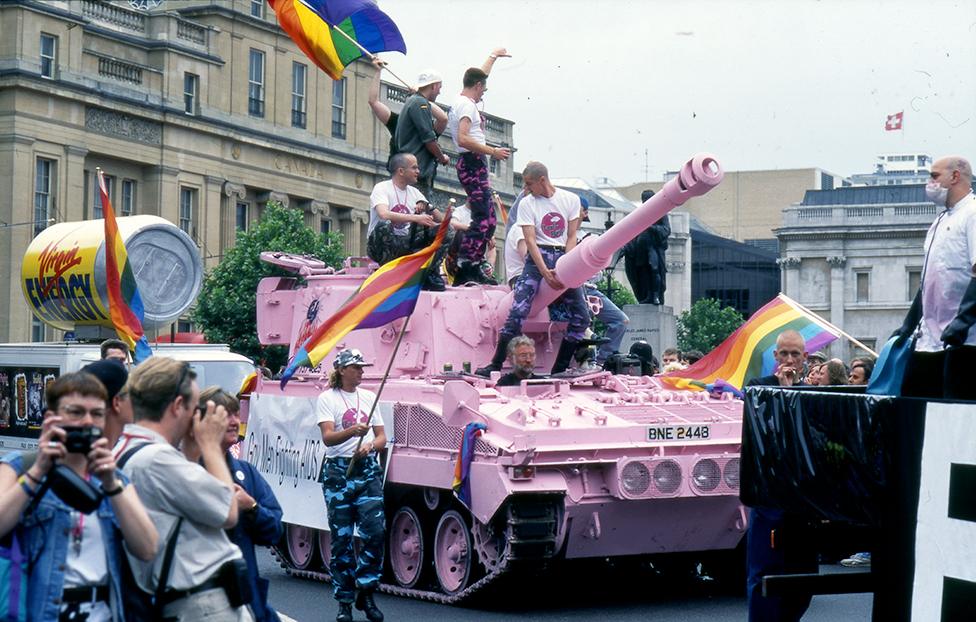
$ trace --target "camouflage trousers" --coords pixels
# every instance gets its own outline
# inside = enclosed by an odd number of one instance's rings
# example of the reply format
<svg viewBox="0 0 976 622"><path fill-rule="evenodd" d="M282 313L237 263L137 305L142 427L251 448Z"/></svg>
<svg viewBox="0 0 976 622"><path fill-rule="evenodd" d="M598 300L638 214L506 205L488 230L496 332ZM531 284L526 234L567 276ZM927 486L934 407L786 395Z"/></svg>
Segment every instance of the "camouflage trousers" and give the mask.
<svg viewBox="0 0 976 622"><path fill-rule="evenodd" d="M513 286L514 298L510 312L501 332L503 336L513 337L521 334L523 322L530 312L534 299L543 280L540 272L531 257L527 257L525 267ZM549 306L551 318L555 321L567 321L566 339L575 342L581 340L590 324L590 314L581 288L572 288L567 290ZM560 248L541 246L539 248L546 266L551 269L555 268L556 261L564 254L564 250Z"/></svg>
<svg viewBox="0 0 976 622"><path fill-rule="evenodd" d="M437 231L436 227L427 227L411 223L408 227L408 233L402 235L394 234L394 224L387 220L381 220L375 227L367 239L367 255L381 266L395 259L418 251L426 247L435 239ZM435 255L433 265L440 266L454 238L454 229L449 226L443 243Z"/></svg>
<svg viewBox="0 0 976 622"><path fill-rule="evenodd" d="M345 477L350 458L328 458L322 473L323 492L328 510L328 517L331 534L331 562L332 580L335 599L340 602L354 602L356 589L375 589L379 583L383 569L385 530L382 471L377 459L371 456L357 461L350 478ZM358 535L362 545L357 556L353 548L353 537L358 526Z"/></svg>
<svg viewBox="0 0 976 622"><path fill-rule="evenodd" d="M480 263L484 258L488 242L495 232L496 218L489 182L489 173L486 156L468 152L460 155L456 167L458 178L467 195L471 216L470 227L465 233L459 247L458 264Z"/></svg>

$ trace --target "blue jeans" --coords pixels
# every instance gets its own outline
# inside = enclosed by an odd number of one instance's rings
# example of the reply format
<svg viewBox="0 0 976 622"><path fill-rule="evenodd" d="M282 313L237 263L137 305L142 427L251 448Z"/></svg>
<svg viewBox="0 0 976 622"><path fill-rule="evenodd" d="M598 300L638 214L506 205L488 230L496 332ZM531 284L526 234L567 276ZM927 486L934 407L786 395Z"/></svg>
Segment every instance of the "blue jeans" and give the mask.
<svg viewBox="0 0 976 622"><path fill-rule="evenodd" d="M602 305L601 311L595 316L607 326L605 337L610 341L600 346L597 352L595 362L601 366L614 352L618 352L630 319L601 291L587 283L585 287L585 295L600 298Z"/></svg>

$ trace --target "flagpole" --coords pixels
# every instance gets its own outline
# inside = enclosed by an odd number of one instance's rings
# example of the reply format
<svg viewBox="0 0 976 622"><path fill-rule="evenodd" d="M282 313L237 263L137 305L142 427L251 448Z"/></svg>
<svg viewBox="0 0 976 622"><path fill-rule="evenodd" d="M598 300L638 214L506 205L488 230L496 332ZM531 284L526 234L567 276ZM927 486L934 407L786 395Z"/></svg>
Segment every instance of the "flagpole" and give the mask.
<svg viewBox="0 0 976 622"><path fill-rule="evenodd" d="M779 294L786 300L788 304L792 305L806 313L816 316L818 319L840 335L846 338L855 345L869 353L877 359L878 354L873 350L846 332L796 301L783 293Z"/></svg>
<svg viewBox="0 0 976 622"><path fill-rule="evenodd" d="M397 337L395 344L386 369L376 393L376 395L370 409L366 424L369 427L387 379L389 375L399 347L406 330L409 320L412 314L406 317ZM350 476L357 459L356 455L362 444L364 436L360 436L358 440L348 467L346 473L346 477Z"/></svg>
<svg viewBox="0 0 976 622"><path fill-rule="evenodd" d="M332 28L339 33L358 48L371 59L377 59L377 57L344 31L336 25L332 25ZM403 84L408 89L412 91L414 87L396 74L384 63L383 68L395 78Z"/></svg>

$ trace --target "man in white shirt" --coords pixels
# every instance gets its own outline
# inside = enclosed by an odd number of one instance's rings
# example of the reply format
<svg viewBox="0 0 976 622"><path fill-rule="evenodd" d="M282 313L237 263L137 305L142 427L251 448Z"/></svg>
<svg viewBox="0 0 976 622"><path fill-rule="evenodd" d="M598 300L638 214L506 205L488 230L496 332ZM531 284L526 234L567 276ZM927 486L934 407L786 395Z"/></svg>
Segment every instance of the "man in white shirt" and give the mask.
<svg viewBox="0 0 976 622"><path fill-rule="evenodd" d="M488 376L493 371L500 371L504 362L509 341L521 333L522 323L529 313L536 294L543 280L556 290L566 290L551 306L561 306L559 315L566 318L568 326L552 369L552 374L561 373L567 369L578 344L590 323L590 316L581 288L565 289L554 271L557 259L576 246L582 203L577 195L554 187L549 180L547 168L539 162L530 162L523 171L526 195L520 203L516 225L521 227L527 251L526 264L514 287L514 300L506 322L499 335L499 339L493 359L488 365L477 370L477 375Z"/></svg>
<svg viewBox="0 0 976 622"><path fill-rule="evenodd" d="M494 284L482 274L478 268L485 254L486 247L495 230L496 219L489 180L488 157L505 161L510 155L510 149L486 145L485 119L477 107L487 89L486 84L488 73L480 68L471 67L465 71L462 91L448 115L448 130L452 136L459 155L456 168L459 181L466 192L472 216L471 224L460 245L458 263L459 269L456 284L463 284L469 281Z"/></svg>
<svg viewBox="0 0 976 622"><path fill-rule="evenodd" d="M391 160L392 178L376 184L370 196L371 209L367 235L367 252L370 258L382 265L397 258L421 250L433 241L444 214L430 206L425 196L415 187L420 171L417 159L412 153L398 153ZM439 273L439 267L453 238L453 230L448 228L447 236L435 256L432 269L428 273L422 288L429 291L445 291L445 284Z"/></svg>
<svg viewBox="0 0 976 622"><path fill-rule="evenodd" d="M976 400L976 384L971 382L971 373L976 367L976 330L972 329L976 321L976 198L972 191L972 165L960 156L943 157L933 164L925 196L943 210L928 231L925 243L925 258L920 289L902 326L895 334L905 340L915 331L917 335L914 351L906 369L902 393L907 396L961 400Z"/></svg>
<svg viewBox="0 0 976 622"><path fill-rule="evenodd" d="M227 426L226 411L210 403L205 414L197 408L200 392L189 364L155 355L137 367L129 377L128 388L136 423L126 425L115 451L117 460L125 463L122 470L130 478L159 533L159 551L155 559L145 562L129 553L128 558L139 587L147 593L154 593L161 574L165 548L170 538L178 537L162 604L162 617L185 622L204 619L226 622L252 621L250 610L240 601L247 598L234 564L243 562L241 550L230 541L225 530L235 527L239 517L234 484L220 444ZM187 453L202 457L202 466L190 460L177 448L182 443Z"/></svg>

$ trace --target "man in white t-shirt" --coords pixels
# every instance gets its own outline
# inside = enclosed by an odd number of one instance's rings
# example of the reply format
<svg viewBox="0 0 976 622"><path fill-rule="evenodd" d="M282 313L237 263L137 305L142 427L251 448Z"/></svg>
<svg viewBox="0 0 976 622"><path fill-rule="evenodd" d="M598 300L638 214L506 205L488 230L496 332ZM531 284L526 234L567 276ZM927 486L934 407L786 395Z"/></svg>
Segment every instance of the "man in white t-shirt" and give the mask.
<svg viewBox="0 0 976 622"><path fill-rule="evenodd" d="M485 119L477 107L487 89L486 84L488 73L480 68L471 67L464 72L463 89L448 115L448 130L451 134L459 154L456 168L459 181L466 192L472 216L471 224L460 243L456 284L471 282L495 284L481 273L479 266L485 255L486 247L495 230L496 219L489 180L488 157L505 161L510 155L510 150L503 147L493 147L486 144Z"/></svg>
<svg viewBox="0 0 976 622"><path fill-rule="evenodd" d="M509 341L521 333L522 324L531 309L534 298L543 280L556 290L566 289L550 306L560 306L559 315L569 323L552 369L552 374L561 373L567 369L578 344L590 324L590 316L581 288L565 289L554 271L557 259L576 246L582 203L577 195L554 187L549 180L547 168L539 162L529 162L522 173L526 194L519 205L516 225L522 229L527 252L526 264L514 287L514 298L509 315L500 333L494 357L488 365L477 370L477 375L488 376L493 371L500 371L504 362Z"/></svg>
<svg viewBox="0 0 976 622"><path fill-rule="evenodd" d="M429 245L434 239L443 214L430 206L426 198L415 186L420 171L416 156L408 153L398 153L391 160L392 178L376 184L370 196L370 217L367 234L367 252L370 258L382 265L392 260L420 250ZM429 291L445 291L445 286L438 269L430 269L422 288ZM433 265L439 267L453 238L453 232L450 227L443 243L435 256Z"/></svg>
<svg viewBox="0 0 976 622"><path fill-rule="evenodd" d="M960 400L976 400L976 384L971 382L972 369L976 369L976 296L976 198L972 190L972 165L963 157L954 156L941 158L933 164L925 191L927 199L943 209L930 228L925 241L925 258L920 289L902 326L896 333L903 340L917 330L918 335L913 354L906 368L902 394L906 396Z"/></svg>

